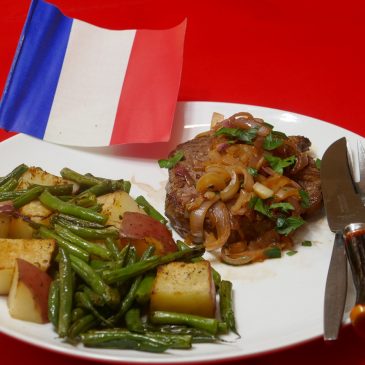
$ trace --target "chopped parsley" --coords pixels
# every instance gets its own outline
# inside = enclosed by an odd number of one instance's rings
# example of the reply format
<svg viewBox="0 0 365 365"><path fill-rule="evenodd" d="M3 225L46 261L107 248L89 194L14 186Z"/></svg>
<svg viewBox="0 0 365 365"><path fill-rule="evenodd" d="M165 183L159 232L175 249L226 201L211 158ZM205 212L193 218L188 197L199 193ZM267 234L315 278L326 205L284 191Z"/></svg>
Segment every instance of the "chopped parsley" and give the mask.
<svg viewBox="0 0 365 365"><path fill-rule="evenodd" d="M281 202L279 203L274 203L269 206L269 209L279 209L283 212L286 213L290 211L290 210L294 210L294 208L292 204L285 202Z"/></svg>
<svg viewBox="0 0 365 365"><path fill-rule="evenodd" d="M270 151L275 149L279 147L283 144L283 140L282 138L277 136L273 133L270 133L265 137L263 146L265 150L269 150Z"/></svg>
<svg viewBox="0 0 365 365"><path fill-rule="evenodd" d="M294 155L287 158L283 159L279 157L268 154L265 157L268 162L273 170L282 175L284 171L284 168L292 165L296 163L296 158Z"/></svg>
<svg viewBox="0 0 365 365"><path fill-rule="evenodd" d="M252 144L252 143L255 138L257 134L257 128L252 128L245 130L238 128L232 128L224 127L222 128L221 128L215 132L215 136L224 135L231 138L244 142L248 144Z"/></svg>
<svg viewBox="0 0 365 365"><path fill-rule="evenodd" d="M307 247L311 247L312 246L312 242L308 240L306 240L302 242L301 245Z"/></svg>
<svg viewBox="0 0 365 365"><path fill-rule="evenodd" d="M254 168L250 167L248 167L247 170L248 173L253 176L257 176L258 174L258 170Z"/></svg>
<svg viewBox="0 0 365 365"><path fill-rule="evenodd" d="M319 171L321 167L321 159L317 158L315 161L315 166L316 166Z"/></svg>
<svg viewBox="0 0 365 365"><path fill-rule="evenodd" d="M278 247L270 247L266 249L265 248L264 253L266 257L271 259L274 258L280 258L282 254L281 249Z"/></svg>
<svg viewBox="0 0 365 365"><path fill-rule="evenodd" d="M184 152L182 151L177 151L173 156L168 159L162 159L158 160L158 165L159 163L160 168L165 168L169 169L175 166L184 156Z"/></svg>
<svg viewBox="0 0 365 365"><path fill-rule="evenodd" d="M301 198L301 206L306 209L307 207L308 209L310 205L310 201L308 193L304 190L300 189L302 190L299 190L299 194Z"/></svg>
<svg viewBox="0 0 365 365"><path fill-rule="evenodd" d="M272 218L272 215L269 208L264 202L262 199L256 196L252 198L251 198L249 202L249 207L262 214L270 218Z"/></svg>
<svg viewBox="0 0 365 365"><path fill-rule="evenodd" d="M292 250L288 251L285 253L289 256L292 256L298 253L298 251Z"/></svg>
<svg viewBox="0 0 365 365"><path fill-rule="evenodd" d="M288 235L304 224L306 222L300 217L296 216L292 216L287 218L281 217L279 217L276 222L276 231L280 234L287 236Z"/></svg>

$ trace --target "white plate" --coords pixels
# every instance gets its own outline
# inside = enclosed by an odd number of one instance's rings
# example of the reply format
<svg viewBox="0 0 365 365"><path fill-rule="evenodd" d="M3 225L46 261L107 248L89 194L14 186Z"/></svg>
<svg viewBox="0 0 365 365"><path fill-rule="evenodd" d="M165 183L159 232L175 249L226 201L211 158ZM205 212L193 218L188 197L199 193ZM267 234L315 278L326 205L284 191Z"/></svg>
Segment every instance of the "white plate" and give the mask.
<svg viewBox="0 0 365 365"><path fill-rule="evenodd" d="M254 355L294 345L322 335L323 305L325 282L334 236L329 230L324 215L320 215L297 234L298 252L294 257L285 255L281 258L247 266L233 267L221 264L211 256L208 257L224 278L233 282L235 311L241 339L230 343L212 344L197 344L190 350L172 350L162 354L155 354L125 350L109 350L75 347L57 338L50 325L39 325L13 319L9 316L5 297L0 298L0 330L8 335L43 348L70 355L95 360L136 363L173 363L223 360ZM55 174L66 166L83 173L90 172L99 176L130 179L133 184L131 195L142 194L161 211L163 210L167 170L159 168L156 159L163 157L179 142L189 139L198 133L208 129L212 113L218 112L227 116L240 111L247 111L274 125L275 129L290 135L300 134L310 138L314 152L319 159L331 143L341 137L346 136L351 146L355 147L361 137L346 130L316 119L284 111L248 105L206 102L187 102L178 104L171 142L151 145L116 146L109 148L87 149L72 148L51 144L23 135L18 135L0 144L1 163L0 176L8 172L20 163L39 166ZM344 321L348 322L348 313L354 301L354 291L350 285ZM305 239L313 241L312 247L304 247L299 244Z"/></svg>

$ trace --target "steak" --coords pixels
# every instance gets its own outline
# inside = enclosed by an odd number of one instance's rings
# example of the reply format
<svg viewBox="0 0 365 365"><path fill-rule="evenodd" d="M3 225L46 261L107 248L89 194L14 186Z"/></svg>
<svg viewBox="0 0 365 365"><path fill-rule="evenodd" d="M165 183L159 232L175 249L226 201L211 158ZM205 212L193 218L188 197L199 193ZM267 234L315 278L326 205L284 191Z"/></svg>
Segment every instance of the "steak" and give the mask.
<svg viewBox="0 0 365 365"><path fill-rule="evenodd" d="M208 154L214 138L211 133L207 133L198 136L184 143L180 144L170 153L170 157L174 155L177 151L183 151L184 155L184 159L179 162L169 170L169 178L166 187L165 214L169 219L173 228L184 238L188 238L190 229L188 205L192 203L199 195L195 187L198 180L204 172L205 165L204 164L208 159ZM306 216L312 215L321 207L322 201L322 197L320 179L320 173L312 157L307 154L311 144L308 138L300 136L290 136L282 146L278 148L275 154L283 158L296 154L297 162L286 174L306 191L309 197L309 207L303 210L302 214ZM242 220L232 223L232 227L238 224L242 229L253 229L255 225ZM238 216L237 219L243 219Z"/></svg>

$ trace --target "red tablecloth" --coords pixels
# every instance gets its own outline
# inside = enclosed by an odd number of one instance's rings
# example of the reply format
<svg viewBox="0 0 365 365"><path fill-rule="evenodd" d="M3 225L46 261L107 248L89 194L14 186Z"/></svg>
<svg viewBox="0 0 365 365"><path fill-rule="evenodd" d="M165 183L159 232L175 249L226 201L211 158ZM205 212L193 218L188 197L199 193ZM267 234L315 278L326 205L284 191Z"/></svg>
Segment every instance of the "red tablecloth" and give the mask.
<svg viewBox="0 0 365 365"><path fill-rule="evenodd" d="M51 0L67 15L109 28L164 28L172 26L187 18L188 22L185 44L184 60L179 100L224 101L266 106L309 115L343 127L365 136L364 110L365 60L364 43L365 29L363 0L332 1L250 0L201 1L197 0L172 1L152 0ZM353 364L365 364L364 342L354 334L350 326L341 330L340 339L335 343L325 344L321 338L287 349L238 362L248 364L306 364L310 363ZM0 92L3 89L29 5L29 0L1 0L2 10L0 17ZM41 363L64 364L85 364L84 360L74 359L36 348L0 334L1 364L16 363L37 364ZM12 135L4 131L0 131L0 140Z"/></svg>

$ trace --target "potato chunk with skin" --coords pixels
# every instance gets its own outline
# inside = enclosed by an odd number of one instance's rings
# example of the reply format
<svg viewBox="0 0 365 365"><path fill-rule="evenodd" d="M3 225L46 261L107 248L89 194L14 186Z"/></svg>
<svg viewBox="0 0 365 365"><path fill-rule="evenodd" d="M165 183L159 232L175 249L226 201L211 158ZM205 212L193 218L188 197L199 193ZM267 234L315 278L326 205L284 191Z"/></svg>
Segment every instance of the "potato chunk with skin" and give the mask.
<svg viewBox="0 0 365 365"><path fill-rule="evenodd" d="M213 283L211 264L207 261L200 261L195 263L173 262L159 267L157 273L151 296L150 307L151 311L166 311L186 313L214 318L216 309L216 296L214 281Z"/></svg>
<svg viewBox="0 0 365 365"><path fill-rule="evenodd" d="M43 224L48 225L49 221L49 217L52 215L52 211L47 208L38 200L34 200L20 208L19 211L20 215L28 217L32 221ZM29 223L23 220L22 217L13 217L10 222L9 227L8 233L8 237L13 238L23 238L28 239L33 237L34 230L29 224Z"/></svg>
<svg viewBox="0 0 365 365"><path fill-rule="evenodd" d="M48 317L48 297L50 285L52 281L51 277L45 272L41 270L36 266L22 259L16 259L15 270L12 281L11 287L8 298L8 302L9 312L12 317L17 319L39 323L45 323L49 322Z"/></svg>
<svg viewBox="0 0 365 365"><path fill-rule="evenodd" d="M29 169L20 177L18 185L16 190L27 189L31 184L42 185L61 185L68 184L71 182L61 177L51 174L45 171L39 167L29 167Z"/></svg>
<svg viewBox="0 0 365 365"><path fill-rule="evenodd" d="M8 294L10 287L17 257L23 259L37 266L40 270L45 271L49 268L54 250L56 246L54 240L50 239L0 239L0 294Z"/></svg>
<svg viewBox="0 0 365 365"><path fill-rule="evenodd" d="M98 204L103 204L101 214L108 216L107 225L112 225L119 229L120 227L121 220L125 212L136 212L146 214L138 205L132 197L127 193L123 191L117 191L112 193L106 194L98 197L97 200Z"/></svg>

